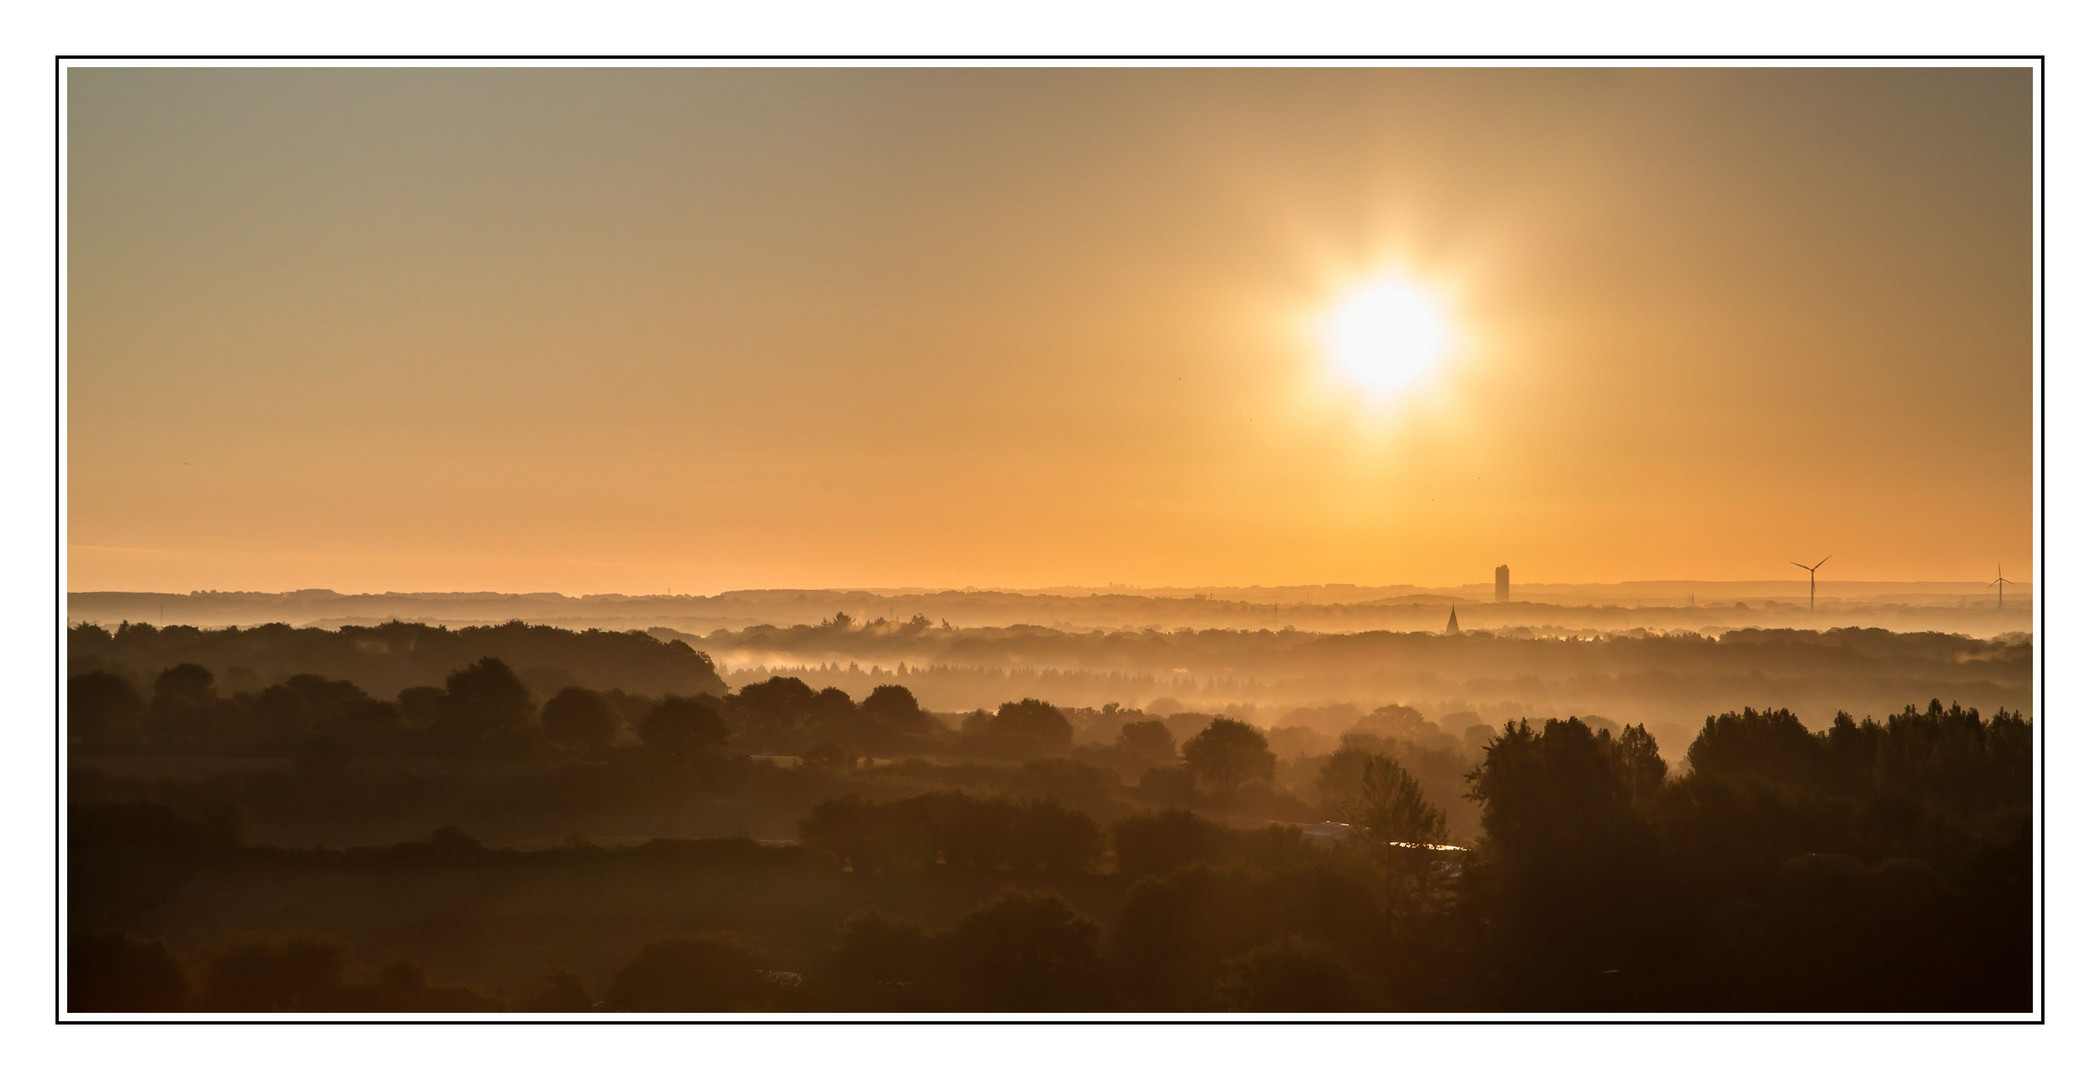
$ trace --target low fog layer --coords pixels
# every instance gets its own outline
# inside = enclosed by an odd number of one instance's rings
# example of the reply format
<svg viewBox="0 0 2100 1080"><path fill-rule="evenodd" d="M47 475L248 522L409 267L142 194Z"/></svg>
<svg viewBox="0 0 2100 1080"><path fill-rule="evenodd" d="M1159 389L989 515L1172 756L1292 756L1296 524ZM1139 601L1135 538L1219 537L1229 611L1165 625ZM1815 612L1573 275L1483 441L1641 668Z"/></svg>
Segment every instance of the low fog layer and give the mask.
<svg viewBox="0 0 2100 1080"><path fill-rule="evenodd" d="M1190 629L1075 630L1031 625L962 629L926 617L857 619L843 610L811 623L692 633L652 624L648 635L706 655L729 688L784 675L861 697L885 682L907 682L928 709L958 713L1031 697L1069 708L1141 707L1157 713L1196 711L1236 717L1266 728L1307 727L1326 737L1350 718L1389 704L1409 705L1432 717L1471 712L1493 723L1526 716L1595 716L1648 726L1668 754L1682 753L1703 717L1736 707L1786 705L1813 719L1845 710L1871 716L1935 698L1981 708L2032 711L2032 646L2024 631L1990 637L1849 627L1829 630L1585 631L1559 626L1467 630L1467 620L1493 606L1459 609L1460 633L1441 632L1452 610L1446 605L1435 632ZM383 697L433 682L484 651L504 656L543 697L571 684L641 693L717 692L719 685L679 674L664 655L639 650L621 634L588 630L557 657L544 637L511 634L502 650L465 641L416 653L405 644L413 635L376 626L335 634L268 623L249 635L183 629L176 638L133 634L106 659L144 684L159 667L182 659L210 666L230 691L253 691L295 672L349 679Z"/></svg>
<svg viewBox="0 0 2100 1080"><path fill-rule="evenodd" d="M1074 630L1213 628L1322 631L1442 630L1454 606L1465 629L1539 628L1551 631L1693 630L1707 633L1749 627L1822 629L1849 626L1956 632L1979 637L2032 628L2031 592L2026 584L2008 585L2000 608L1998 593L1980 582L1818 582L1815 609L1809 610L1805 580L1754 582L1655 581L1600 585L1514 585L1507 603L1495 603L1491 583L1449 587L1323 585L1273 588L970 590L745 590L709 596L656 596L471 593L341 594L321 589L281 593L227 592L81 592L68 594L69 619L114 626L122 621L213 626L283 623L325 627L396 620L456 625L518 620L577 628L670 628L688 632L819 622L843 611L857 622L927 620L959 627L1001 627L1023 624Z"/></svg>

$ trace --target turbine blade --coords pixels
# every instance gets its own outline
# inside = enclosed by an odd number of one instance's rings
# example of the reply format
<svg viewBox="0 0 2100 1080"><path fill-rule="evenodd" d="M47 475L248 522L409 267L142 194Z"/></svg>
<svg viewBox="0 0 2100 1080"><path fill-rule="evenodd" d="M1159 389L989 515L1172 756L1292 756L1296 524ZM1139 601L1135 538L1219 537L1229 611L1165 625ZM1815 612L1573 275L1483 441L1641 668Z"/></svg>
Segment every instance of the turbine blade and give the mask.
<svg viewBox="0 0 2100 1080"><path fill-rule="evenodd" d="M1827 562L1830 556L1826 556L1823 560L1821 560L1813 567L1810 569L1815 569Z"/></svg>
<svg viewBox="0 0 2100 1080"><path fill-rule="evenodd" d="M1814 569L1804 564L1796 562L1790 563L1806 570L1810 570Z"/></svg>

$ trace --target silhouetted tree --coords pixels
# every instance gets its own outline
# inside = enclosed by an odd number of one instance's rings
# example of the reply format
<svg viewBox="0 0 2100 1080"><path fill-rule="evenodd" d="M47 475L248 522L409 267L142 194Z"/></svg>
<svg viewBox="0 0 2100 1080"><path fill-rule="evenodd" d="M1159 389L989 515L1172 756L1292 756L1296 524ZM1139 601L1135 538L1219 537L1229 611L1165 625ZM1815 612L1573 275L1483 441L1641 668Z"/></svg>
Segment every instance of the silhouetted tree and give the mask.
<svg viewBox="0 0 2100 1080"><path fill-rule="evenodd" d="M603 753L618 730L620 720L603 694L573 686L557 692L542 709L541 726L549 741L566 753L587 755Z"/></svg>
<svg viewBox="0 0 2100 1080"><path fill-rule="evenodd" d="M185 662L168 668L155 678L153 693L147 704L144 719L150 737L173 749L194 752L216 741L220 704L213 674L201 665Z"/></svg>
<svg viewBox="0 0 2100 1080"><path fill-rule="evenodd" d="M816 694L806 683L794 677L776 676L763 682L746 685L726 702L737 721L741 737L755 747L781 752L797 752L802 747Z"/></svg>
<svg viewBox="0 0 2100 1080"><path fill-rule="evenodd" d="M1023 735L1037 739L1045 750L1053 752L1068 747L1072 739L1072 728L1062 711L1046 702L1031 697L1016 701L1003 703L993 718L991 730L1000 734Z"/></svg>
<svg viewBox="0 0 2100 1080"><path fill-rule="evenodd" d="M391 704L374 700L352 683L303 673L266 688L252 700L243 750L296 755L309 761L336 762L346 758L376 756L393 752L399 727L398 712Z"/></svg>
<svg viewBox="0 0 2100 1080"><path fill-rule="evenodd" d="M1662 949L1656 925L1667 905L1653 883L1661 872L1650 827L1636 811L1638 792L1631 782L1655 772L1655 763L1622 759L1619 743L1574 718L1546 721L1540 729L1513 720L1489 746L1482 764L1470 774L1471 798L1481 802L1487 862L1468 875L1476 886L1491 890L1495 954L1488 959L1503 980L1498 991L1526 1007L1616 1007L1614 985L1652 977Z"/></svg>
<svg viewBox="0 0 2100 1080"><path fill-rule="evenodd" d="M137 747L140 735L144 701L128 680L108 672L94 671L72 676L67 681L67 738L71 745L90 752L119 752Z"/></svg>
<svg viewBox="0 0 2100 1080"><path fill-rule="evenodd" d="M885 684L876 687L860 705L861 711L869 717L897 731L914 734L923 734L933 730L936 725L932 718L926 714L910 690L901 685Z"/></svg>
<svg viewBox="0 0 2100 1080"><path fill-rule="evenodd" d="M727 728L716 708L705 699L667 696L648 711L637 732L644 746L657 753L676 758L689 758L726 740Z"/></svg>
<svg viewBox="0 0 2100 1080"><path fill-rule="evenodd" d="M1420 785L1393 759L1378 754L1364 761L1361 777L1361 794L1354 820L1375 843L1447 844L1449 840L1444 813L1428 804L1422 795Z"/></svg>
<svg viewBox="0 0 2100 1080"><path fill-rule="evenodd" d="M155 697L170 698L180 702L201 702L216 699L215 678L207 668L195 663L185 662L166 668L155 678L154 691Z"/></svg>
<svg viewBox="0 0 2100 1080"><path fill-rule="evenodd" d="M1439 871L1448 856L1428 846L1449 843L1445 815L1424 800L1420 786L1393 758L1375 754L1364 761L1359 796L1350 818L1362 830L1353 835L1367 851L1379 881L1383 901L1389 918L1418 917L1434 904Z"/></svg>
<svg viewBox="0 0 2100 1080"><path fill-rule="evenodd" d="M1230 796L1244 782L1257 779L1266 780L1273 778L1276 764L1275 755L1267 749L1267 739L1255 728L1242 722L1220 717L1183 745L1183 758L1197 778L1222 796Z"/></svg>
<svg viewBox="0 0 2100 1080"><path fill-rule="evenodd" d="M465 753L516 751L518 737L525 733L535 716L530 693L505 662L495 657L485 657L447 675L444 695L438 702L439 724L437 733L442 744Z"/></svg>
<svg viewBox="0 0 2100 1080"><path fill-rule="evenodd" d="M1792 712L1784 709L1759 711L1746 708L1740 712L1707 717L1703 728L1688 750L1685 758L1693 770L1713 775L1755 775L1767 781L1806 787L1817 783L1820 752L1818 741Z"/></svg>
<svg viewBox="0 0 2100 1080"><path fill-rule="evenodd" d="M1637 807L1646 805L1660 790L1668 774L1656 741L1642 724L1632 724L1623 728L1611 743L1610 756L1618 785L1631 804Z"/></svg>
<svg viewBox="0 0 2100 1080"><path fill-rule="evenodd" d="M1379 707L1357 720L1345 735L1359 733L1390 739L1399 742L1434 740L1442 734L1440 729L1426 721L1420 711L1411 706L1390 704Z"/></svg>
<svg viewBox="0 0 2100 1080"><path fill-rule="evenodd" d="M1148 719L1126 723L1122 725L1115 744L1117 748L1140 762L1160 762L1173 760L1175 756L1175 742L1171 732L1162 721Z"/></svg>

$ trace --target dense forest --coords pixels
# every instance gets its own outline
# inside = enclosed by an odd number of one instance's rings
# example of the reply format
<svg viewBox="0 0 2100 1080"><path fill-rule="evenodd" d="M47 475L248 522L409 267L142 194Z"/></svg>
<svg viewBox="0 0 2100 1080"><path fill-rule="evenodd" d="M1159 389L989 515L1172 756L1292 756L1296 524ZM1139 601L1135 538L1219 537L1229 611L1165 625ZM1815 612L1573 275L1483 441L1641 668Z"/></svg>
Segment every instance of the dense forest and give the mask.
<svg viewBox="0 0 2100 1080"><path fill-rule="evenodd" d="M68 635L67 985L73 1011L1075 1011L1969 1011L2026 1010L2031 1003L2033 729L2021 714L1931 702L1874 719L1840 713L1816 729L1776 701L1686 720L1694 734L1680 757L1637 722L1425 712L1407 703L1303 709L1272 724L1163 705L1064 706L1029 697L948 713L922 707L908 665L860 694L779 675L728 688L707 654L682 638L509 625L459 630L395 624L338 631L81 626Z"/></svg>
<svg viewBox="0 0 2100 1080"><path fill-rule="evenodd" d="M71 671L103 670L122 675L143 693L161 670L182 661L211 669L223 694L253 693L302 672L347 681L384 700L414 686L435 686L451 671L484 655L499 656L543 700L570 685L635 694L724 694L731 671L739 685L785 676L862 698L882 684L906 684L927 709L957 716L1030 697L1069 706L1141 708L1160 717L1185 712L1225 715L1268 729L1303 727L1329 741L1381 705L1402 703L1428 716L1602 716L1647 727L1674 763L1697 732L1699 719L1753 701L1785 704L1805 715L1880 715L1927 699L1960 700L1985 711L2032 709L2033 647L2026 633L1988 639L1856 627L1818 631L1759 629L1706 634L1580 634L1531 629L1456 634L1371 632L1347 634L1206 629L1071 632L1038 626L947 628L924 616L860 621L842 611L816 622L787 626L757 624L697 637L659 626L645 632L572 631L517 623L452 630L401 622L321 631L278 624L209 630L129 624L71 632Z"/></svg>

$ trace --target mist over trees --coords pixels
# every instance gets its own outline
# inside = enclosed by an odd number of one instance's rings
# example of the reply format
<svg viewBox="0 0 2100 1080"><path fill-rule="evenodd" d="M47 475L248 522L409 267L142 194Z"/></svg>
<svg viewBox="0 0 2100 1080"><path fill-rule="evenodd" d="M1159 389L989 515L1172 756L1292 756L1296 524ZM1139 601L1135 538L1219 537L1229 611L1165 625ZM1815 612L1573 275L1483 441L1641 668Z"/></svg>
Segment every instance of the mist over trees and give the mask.
<svg viewBox="0 0 2100 1080"><path fill-rule="evenodd" d="M1696 719L1744 700L1776 700L1815 715L1888 710L1935 697L2024 711L2032 704L2032 645L2023 632L1985 640L1956 634L1845 627L1821 631L1717 628L1705 632L1589 631L1543 626L1445 637L1440 633L1134 628L1075 631L1036 625L962 629L917 628L879 621L842 628L752 626L705 635L674 635L737 667L744 678L787 674L861 694L881 681L908 681L923 703L939 712L965 712L1027 697L1068 704L1113 702L1163 715L1158 699L1272 728L1301 722L1327 736L1348 722L1287 720L1297 710L1354 703L1359 714L1387 703L1411 704L1434 718L1460 712L1512 715L1602 715L1649 728L1673 760L1696 733Z"/></svg>
<svg viewBox="0 0 2100 1080"><path fill-rule="evenodd" d="M959 726L961 715L1031 699L1095 708L1104 724L1110 703L1167 718L1177 712L1229 716L1271 731L1300 725L1324 740L1388 702L1415 707L1433 720L1450 715L1599 715L1647 727L1673 762L1696 734L1697 719L1751 699L1785 704L1811 716L1888 711L1933 698L2027 711L2032 705L2032 642L2022 633L1986 640L1945 633L1897 633L1881 629L1715 631L1708 634L1606 633L1528 629L1447 637L1434 633L1126 629L1077 632L1030 625L964 629L881 618L781 628L760 624L698 637L657 626L646 635L511 625L447 630L398 624L324 631L262 625L244 631L122 626L106 641L94 626L72 631L70 673L116 672L144 695L157 675L179 661L198 663L214 673L221 694L253 692L302 672L351 682L381 700L440 685L446 674L483 656L500 656L542 702L567 686L648 696L728 693L716 663L727 659L739 686L780 675L861 698L883 685L907 685L917 704ZM1076 743L1114 742L1115 730L1092 734L1070 713Z"/></svg>
<svg viewBox="0 0 2100 1080"><path fill-rule="evenodd" d="M2001 610L1979 582L1826 584L1817 612L1808 612L1799 582L1651 581L1617 585L1520 585L1515 600L1490 606L1491 582L1440 590L1413 586L1324 585L1264 587L911 590L771 589L734 590L711 596L656 596L469 593L342 594L320 589L281 593L203 591L190 593L72 592L67 596L73 617L113 627L124 621L216 626L273 623L326 628L400 621L453 625L498 624L515 620L558 626L633 629L666 627L699 635L751 629L799 654L840 613L856 624L896 633L944 627L1035 627L1079 632L1206 627L1237 631L1284 630L1346 634L1366 631L1441 630L1450 605L1458 604L1467 628L1558 627L1585 634L1645 627L1651 632L1695 631L1709 636L1744 627L1828 628L1857 625L1985 637L2032 626L2032 591L2015 584Z"/></svg>
<svg viewBox="0 0 2100 1080"><path fill-rule="evenodd" d="M1024 696L968 712L930 712L909 681L883 681L858 694L779 675L697 691L663 673L715 676L708 656L657 638L493 628L500 651L470 656L458 632L404 627L324 641L265 627L254 631L74 630L78 658L67 684L69 1002L76 1011L681 1011L2020 1010L2030 1002L2032 727L2020 714L1929 702L1873 719L1840 712L1818 730L1786 707L1760 704L1682 721L1693 734L1674 764L1647 726L1592 717L1496 717L1400 704L1299 706L1265 724L1158 700L1141 707L1072 706ZM369 640L431 642L454 666L384 660L426 678L383 697L329 671L259 675L290 655L341 663ZM574 678L527 680L521 657Z"/></svg>

